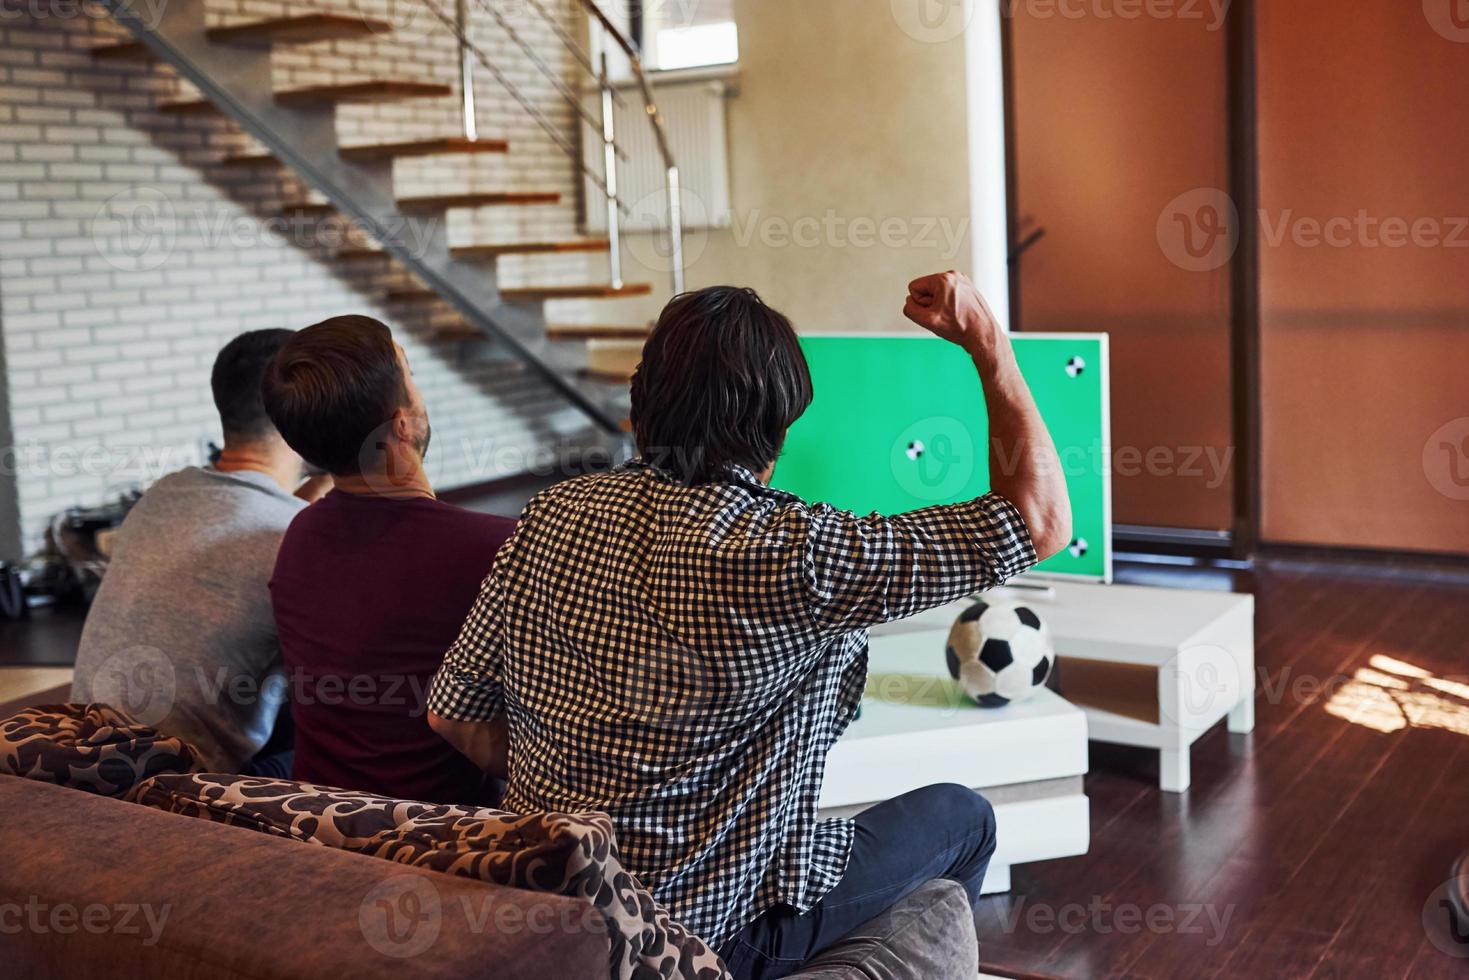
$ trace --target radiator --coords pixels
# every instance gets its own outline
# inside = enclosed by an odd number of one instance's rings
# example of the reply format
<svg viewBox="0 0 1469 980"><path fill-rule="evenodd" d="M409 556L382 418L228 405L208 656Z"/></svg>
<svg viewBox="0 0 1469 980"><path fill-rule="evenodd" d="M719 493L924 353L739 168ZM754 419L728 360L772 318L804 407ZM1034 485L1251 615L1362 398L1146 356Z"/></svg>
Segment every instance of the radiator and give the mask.
<svg viewBox="0 0 1469 980"><path fill-rule="evenodd" d="M662 116L682 184L683 224L687 230L730 226L730 199L725 112L727 87L723 81L706 79L663 83L653 93ZM666 173L653 128L635 87L621 89L624 104L615 109L616 139L628 157L618 162L619 195L624 203L622 228L634 231L667 230ZM605 232L607 227L606 196L590 178L584 180L584 215L587 232ZM602 135L584 126L582 143L585 162L592 173L603 173ZM600 95L594 92L584 97L593 118L600 118Z"/></svg>

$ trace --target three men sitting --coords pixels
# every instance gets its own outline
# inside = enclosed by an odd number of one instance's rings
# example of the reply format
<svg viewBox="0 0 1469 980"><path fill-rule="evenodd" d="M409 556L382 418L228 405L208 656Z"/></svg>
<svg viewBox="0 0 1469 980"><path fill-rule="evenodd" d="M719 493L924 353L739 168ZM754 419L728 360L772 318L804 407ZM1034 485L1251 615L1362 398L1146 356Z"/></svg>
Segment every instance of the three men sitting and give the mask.
<svg viewBox="0 0 1469 980"><path fill-rule="evenodd" d="M911 283L904 314L972 356L984 390L991 440L993 491L975 500L888 517L861 517L769 487L787 430L812 400L811 378L791 323L749 290L719 286L674 298L651 334L631 390L638 457L613 471L564 481L532 499L517 522L467 512L437 501L422 472L430 422L402 352L383 325L365 317L337 317L290 336L263 375L263 405L287 447L333 476L335 489L290 522L269 583L277 634L293 683L297 778L399 797L471 804L489 799L489 778L507 775L506 810L603 811L614 817L624 862L674 915L718 948L737 977L779 977L934 877L956 878L975 902L995 843L992 809L976 792L958 785L927 786L848 820L817 819L826 754L853 718L866 678L867 628L991 588L1068 542L1071 518L1060 464L1004 333L969 280L952 272Z"/></svg>

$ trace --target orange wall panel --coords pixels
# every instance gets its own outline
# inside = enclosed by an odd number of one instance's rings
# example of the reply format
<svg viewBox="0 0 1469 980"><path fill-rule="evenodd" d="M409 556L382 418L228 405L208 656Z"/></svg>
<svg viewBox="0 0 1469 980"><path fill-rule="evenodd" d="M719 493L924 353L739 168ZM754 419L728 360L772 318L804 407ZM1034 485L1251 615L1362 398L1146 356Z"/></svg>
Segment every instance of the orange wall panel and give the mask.
<svg viewBox="0 0 1469 980"><path fill-rule="evenodd" d="M1469 128L1464 113L1464 93L1469 90L1469 22L1458 30L1450 16L1457 0L1423 3L1396 0L1358 0L1348 7L1330 0L1258 4L1261 263L1262 532L1266 540L1287 543L1469 553L1469 319Z"/></svg>

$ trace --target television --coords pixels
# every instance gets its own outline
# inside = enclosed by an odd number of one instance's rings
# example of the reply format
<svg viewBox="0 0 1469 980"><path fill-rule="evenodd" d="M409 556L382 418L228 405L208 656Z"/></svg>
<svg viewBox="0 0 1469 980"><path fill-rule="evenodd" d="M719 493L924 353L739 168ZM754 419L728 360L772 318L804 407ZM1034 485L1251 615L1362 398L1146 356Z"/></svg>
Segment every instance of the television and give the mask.
<svg viewBox="0 0 1469 980"><path fill-rule="evenodd" d="M959 347L915 330L915 334L810 334L801 339L815 386L813 404L791 429L771 483L810 502L826 502L851 512L892 515L927 506L971 499L989 490L987 425L980 383L972 361ZM1071 546L1039 565L1034 574L1106 582L1112 578L1109 370L1107 334L1011 334L1018 362L1056 444L1074 510Z"/></svg>

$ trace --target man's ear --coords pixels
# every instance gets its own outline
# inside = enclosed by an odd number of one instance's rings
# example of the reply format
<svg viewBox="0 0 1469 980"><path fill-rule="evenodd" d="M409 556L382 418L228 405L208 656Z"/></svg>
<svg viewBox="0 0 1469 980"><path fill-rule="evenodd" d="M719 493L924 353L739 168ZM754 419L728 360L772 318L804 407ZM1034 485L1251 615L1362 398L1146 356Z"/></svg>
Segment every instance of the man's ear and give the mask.
<svg viewBox="0 0 1469 980"><path fill-rule="evenodd" d="M406 408L401 407L395 410L389 424L388 429L394 439L398 442L412 445L414 438L413 423Z"/></svg>

